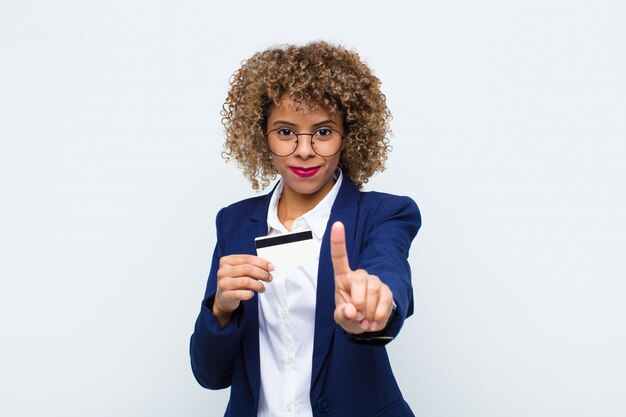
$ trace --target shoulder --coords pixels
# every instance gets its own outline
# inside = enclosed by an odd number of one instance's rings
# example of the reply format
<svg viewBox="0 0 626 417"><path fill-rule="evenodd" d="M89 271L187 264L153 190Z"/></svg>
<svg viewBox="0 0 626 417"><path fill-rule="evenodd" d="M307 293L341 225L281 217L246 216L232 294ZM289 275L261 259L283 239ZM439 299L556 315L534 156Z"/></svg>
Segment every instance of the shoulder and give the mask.
<svg viewBox="0 0 626 417"><path fill-rule="evenodd" d="M359 201L360 211L372 212L377 215L382 216L391 214L404 213L419 220L421 224L421 217L419 209L415 201L410 196L401 196L382 192L372 191L359 191L360 196Z"/></svg>
<svg viewBox="0 0 626 417"><path fill-rule="evenodd" d="M361 204L364 205L375 205L383 203L388 204L407 205L411 205L417 207L417 205L411 197L392 194L376 191L359 191Z"/></svg>
<svg viewBox="0 0 626 417"><path fill-rule="evenodd" d="M417 205L411 197L392 194L376 191L365 191L359 190L346 174L333 208L338 213L352 212L355 217L353 222L361 227L371 228L376 226L389 220L399 220L407 226L416 230L420 228L421 224L421 215Z"/></svg>
<svg viewBox="0 0 626 417"><path fill-rule="evenodd" d="M269 195L264 195L253 197L238 201L227 206L222 208L220 211L229 214L238 215L244 215L247 213L253 213L264 201Z"/></svg>
<svg viewBox="0 0 626 417"><path fill-rule="evenodd" d="M220 209L216 217L216 225L219 230L230 230L238 227L242 224L242 220L261 220L266 214L271 194L272 193L249 198L231 204Z"/></svg>
<svg viewBox="0 0 626 417"><path fill-rule="evenodd" d="M355 204L359 206L359 210L369 210L383 207L384 208L394 209L394 208L411 210L416 212L419 216L419 211L416 203L411 197L398 195L376 191L361 191L344 171L343 182L337 198L339 200L335 206L340 210L351 206Z"/></svg>
<svg viewBox="0 0 626 417"><path fill-rule="evenodd" d="M402 236L407 236L409 242L413 239L420 229L422 225L422 219L420 211L416 203L411 197L395 195L386 193L370 191L371 192L360 192L355 224L358 229L362 230L365 236L374 236L377 238L383 235L389 237L394 236L399 239Z"/></svg>

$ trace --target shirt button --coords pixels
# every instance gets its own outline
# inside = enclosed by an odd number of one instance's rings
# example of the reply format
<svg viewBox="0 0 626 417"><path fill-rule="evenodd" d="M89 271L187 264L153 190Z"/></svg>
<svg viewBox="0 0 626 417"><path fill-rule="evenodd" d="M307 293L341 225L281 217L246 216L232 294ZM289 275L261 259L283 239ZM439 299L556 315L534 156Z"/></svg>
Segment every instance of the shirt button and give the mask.
<svg viewBox="0 0 626 417"><path fill-rule="evenodd" d="M287 404L285 408L286 410L286 411L290 412L292 411L292 407L291 404Z"/></svg>
<svg viewBox="0 0 626 417"><path fill-rule="evenodd" d="M290 356L287 360L287 364L290 365L292 365L294 363L294 359L291 357Z"/></svg>
<svg viewBox="0 0 626 417"><path fill-rule="evenodd" d="M283 320L287 320L289 316L287 312L283 310L283 311L280 312L280 318Z"/></svg>

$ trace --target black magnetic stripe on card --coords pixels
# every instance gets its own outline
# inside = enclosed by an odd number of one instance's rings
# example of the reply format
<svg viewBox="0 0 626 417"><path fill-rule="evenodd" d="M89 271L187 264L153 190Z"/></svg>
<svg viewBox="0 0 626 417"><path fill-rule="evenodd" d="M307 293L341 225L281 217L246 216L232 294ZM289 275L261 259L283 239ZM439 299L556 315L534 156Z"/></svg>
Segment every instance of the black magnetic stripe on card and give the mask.
<svg viewBox="0 0 626 417"><path fill-rule="evenodd" d="M304 231L296 233L260 239L255 241L256 248L259 249L266 247L274 246L284 244L306 240L313 238L312 231Z"/></svg>

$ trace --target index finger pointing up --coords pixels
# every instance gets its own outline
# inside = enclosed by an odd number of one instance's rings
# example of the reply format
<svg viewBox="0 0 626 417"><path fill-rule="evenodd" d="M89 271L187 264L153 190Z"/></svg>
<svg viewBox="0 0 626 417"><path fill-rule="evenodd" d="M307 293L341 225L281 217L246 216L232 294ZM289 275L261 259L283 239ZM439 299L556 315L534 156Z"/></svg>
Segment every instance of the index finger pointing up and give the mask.
<svg viewBox="0 0 626 417"><path fill-rule="evenodd" d="M335 276L335 278L341 278L345 276L348 276L351 271L348 259L345 238L345 232L344 225L338 221L333 224L331 229L330 244L331 257Z"/></svg>

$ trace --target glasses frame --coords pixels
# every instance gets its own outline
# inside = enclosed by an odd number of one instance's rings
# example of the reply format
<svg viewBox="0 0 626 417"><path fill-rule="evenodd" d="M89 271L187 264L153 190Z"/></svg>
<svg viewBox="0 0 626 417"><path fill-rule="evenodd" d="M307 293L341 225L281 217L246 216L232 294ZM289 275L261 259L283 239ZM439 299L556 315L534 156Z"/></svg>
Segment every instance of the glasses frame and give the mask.
<svg viewBox="0 0 626 417"><path fill-rule="evenodd" d="M334 156L342 150L343 146L343 142L345 135L338 130L326 127L320 128L312 133L297 133L292 130L292 132L296 137L295 146L292 152L285 155L281 155L274 152L269 145L269 135L273 132L283 129L287 129L291 130L290 128L280 127L271 130L264 134L266 141L267 146L269 151L274 155L280 157L286 157L290 156L295 153L298 147L299 143L299 137L303 135L310 137L310 143L311 147L315 154L321 157L328 158ZM336 152L331 155L322 155L317 152L314 145L313 137L315 133L323 129L330 130L339 134L341 143L339 148Z"/></svg>

